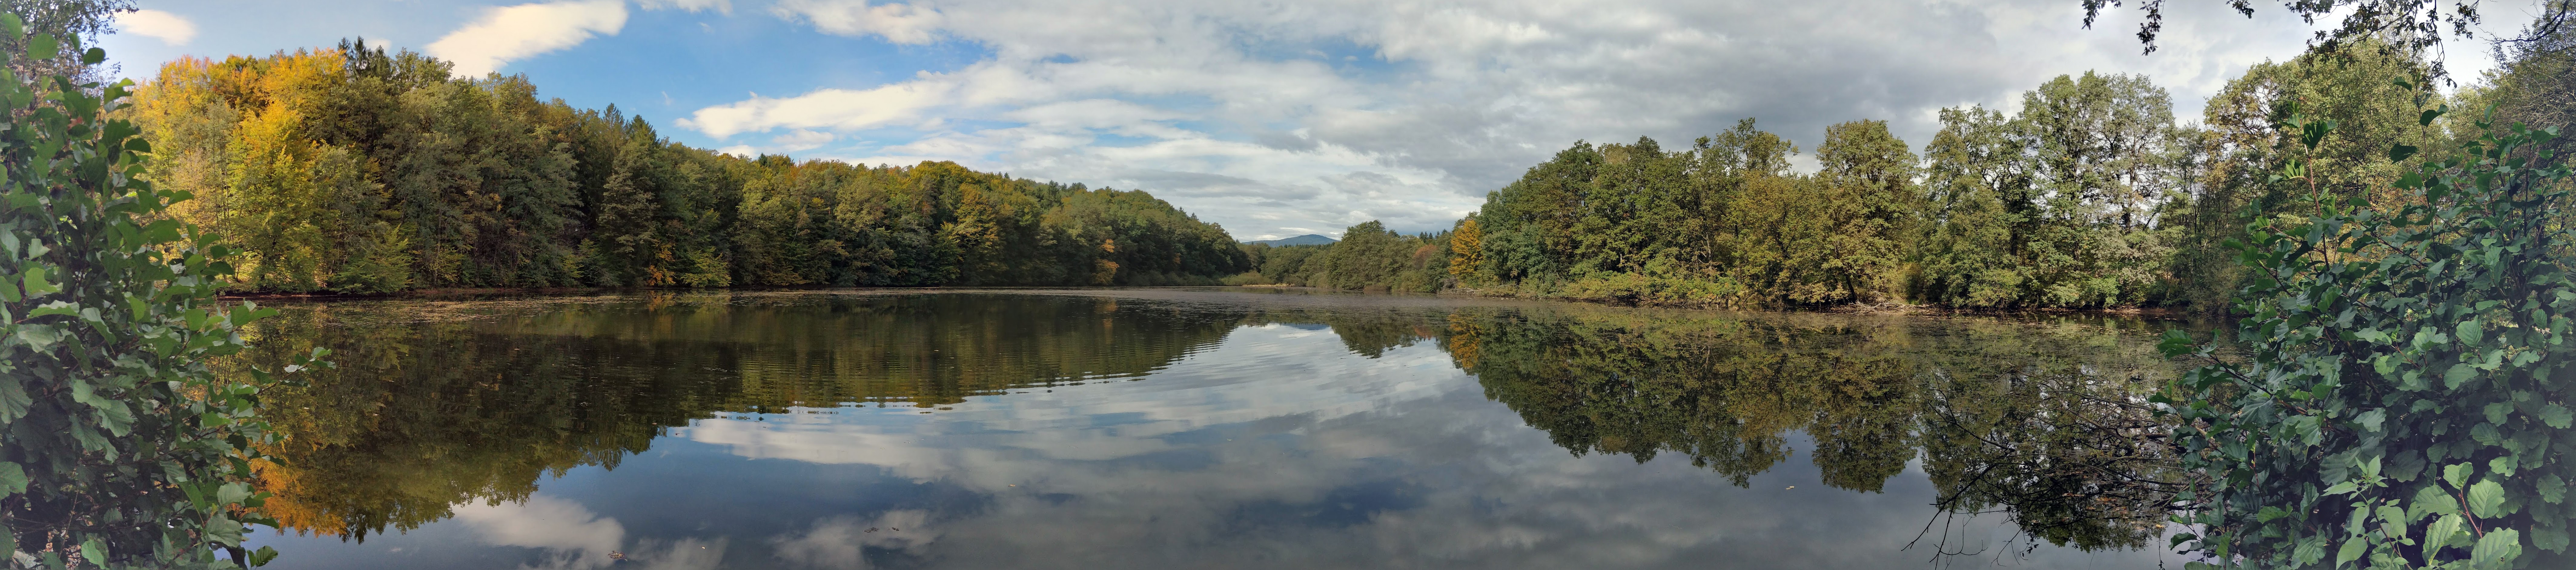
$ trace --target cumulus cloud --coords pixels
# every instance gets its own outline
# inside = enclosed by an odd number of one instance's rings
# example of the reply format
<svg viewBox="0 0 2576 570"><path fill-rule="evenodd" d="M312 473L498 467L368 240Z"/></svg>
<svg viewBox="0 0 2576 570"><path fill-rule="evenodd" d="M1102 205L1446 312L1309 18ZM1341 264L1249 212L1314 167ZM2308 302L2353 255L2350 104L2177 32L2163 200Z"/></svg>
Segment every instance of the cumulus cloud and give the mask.
<svg viewBox="0 0 2576 570"><path fill-rule="evenodd" d="M454 63L456 73L467 76L479 76L496 71L511 61L575 46L599 34L615 35L625 24L628 14L623 0L581 0L487 8L478 19L426 46L429 54ZM683 0L669 3L676 6L714 5L722 3L702 0Z"/></svg>
<svg viewBox="0 0 2576 570"><path fill-rule="evenodd" d="M858 91L835 89L818 90L804 95L781 99L753 96L745 101L700 109L690 117L678 121L679 125L721 138L740 133L763 131L778 128L823 128L851 130L881 126L906 120L919 121L922 117L917 112L943 103L954 86L939 81L917 81Z"/></svg>
<svg viewBox="0 0 2576 570"><path fill-rule="evenodd" d="M1381 218L1405 232L1435 229L1477 207L1483 196L1574 141L1628 142L1651 135L1673 150L1746 117L1811 148L1828 124L1855 119L1887 119L1900 136L1920 146L1937 130L1937 109L1969 103L2011 109L2022 92L2055 75L2093 70L2146 73L2174 92L2185 121L2203 99L2253 62L2295 55L2306 35L2302 23L2271 9L2250 22L2217 5L2175 6L2158 54L2144 57L2128 33L2135 11L2108 12L2096 31L2081 30L2081 6L2061 0L1829 0L1799 4L1646 0L1608 4L1510 0L1462 3L1415 0L1324 0L1288 3L1216 3L1185 0L782 0L772 14L830 34L873 37L900 44L950 42L984 48L991 56L967 66L870 87L820 89L784 98L758 97L700 109L682 125L719 138L774 131L885 132L883 146L836 158L875 160L942 159L1023 175L1149 190L1248 239L1278 237ZM1169 173L1195 173L1246 181L1214 184ZM1244 200L1247 187L1271 189L1262 199Z"/></svg>
<svg viewBox="0 0 2576 570"><path fill-rule="evenodd" d="M830 33L855 36L876 35L898 44L922 44L931 42L942 24L942 14L937 10L914 3L885 3L871 5L868 0L782 0L772 10L781 16L809 21L818 29Z"/></svg>
<svg viewBox="0 0 2576 570"><path fill-rule="evenodd" d="M170 46L182 46L187 44L198 34L195 24L178 15L165 11L144 9L120 14L114 17L119 30L157 39Z"/></svg>

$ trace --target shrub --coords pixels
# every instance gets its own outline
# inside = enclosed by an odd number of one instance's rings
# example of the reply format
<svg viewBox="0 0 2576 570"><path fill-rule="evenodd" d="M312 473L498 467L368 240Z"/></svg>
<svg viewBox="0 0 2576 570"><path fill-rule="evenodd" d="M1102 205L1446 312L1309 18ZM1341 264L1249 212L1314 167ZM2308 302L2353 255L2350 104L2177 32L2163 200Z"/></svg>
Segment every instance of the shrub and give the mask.
<svg viewBox="0 0 2576 570"><path fill-rule="evenodd" d="M245 523L265 522L249 510L262 502L247 483L256 445L272 439L256 413L258 385L217 380L205 362L244 348L236 329L271 312L245 303L228 305L217 298L230 267L226 248L165 212L186 193L162 193L140 179L140 155L150 149L126 120L102 120L126 100L128 81L102 87L58 77L34 83L0 69L0 210L0 434L0 548L22 566L128 568L224 568L265 562L275 551L241 552ZM21 19L0 14L1 31L36 46L30 53L55 54L55 37L25 34ZM103 50L79 52L89 65L104 60ZM231 560L219 560L210 546L230 550Z"/></svg>
<svg viewBox="0 0 2576 570"><path fill-rule="evenodd" d="M2569 282L2569 228L2549 222L2551 212L2567 206L2569 169L2549 153L2530 150L2556 136L2556 130L2496 129L2479 120L2478 130L2501 132L2464 143L2447 157L2422 163L2398 181L2407 203L2373 207L2357 198L2338 201L2315 192L2316 216L2293 222L2265 220L2250 227L2251 243L2238 244L2247 279L2236 300L2244 359L2199 368L2158 398L2180 422L2173 439L2186 453L2183 463L2215 478L2182 521L2200 528L2173 538L2221 565L2248 564L2256 567L2503 568L2531 566L2526 547L2562 553L2568 545L2570 453L2576 446L2566 430L2576 418L2567 406L2576 371L2568 336L2576 326L2576 285ZM2294 112L2286 124L2312 149L2336 124L2306 120ZM2164 343L2169 353L2217 354L2176 332ZM2291 161L2276 180L2309 181L2306 163ZM2389 152L2401 165L2416 149L2400 145ZM2444 111L2436 108L2420 116L2427 126Z"/></svg>

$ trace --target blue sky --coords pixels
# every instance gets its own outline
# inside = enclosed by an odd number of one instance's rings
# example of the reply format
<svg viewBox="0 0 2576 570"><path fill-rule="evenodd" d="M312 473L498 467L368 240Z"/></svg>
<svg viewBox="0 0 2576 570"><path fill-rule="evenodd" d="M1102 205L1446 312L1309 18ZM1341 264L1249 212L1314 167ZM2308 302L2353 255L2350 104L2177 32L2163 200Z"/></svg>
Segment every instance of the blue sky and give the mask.
<svg viewBox="0 0 2576 570"><path fill-rule="evenodd" d="M2171 91L2181 120L2197 118L2203 100L2253 63L2296 55L2309 29L2269 5L2249 21L2214 1L2176 2L2159 52L2142 56L2130 33L2136 16L2121 10L2087 32L2077 0L1819 0L1811 2L1315 0L1283 3L1186 0L586 0L487 3L408 0L141 0L104 44L125 75L146 81L167 60L322 47L355 36L456 61L462 71L525 74L548 96L586 107L613 105L652 121L674 140L703 147L877 164L944 160L1025 177L1149 191L1248 240L1322 233L1376 218L1403 232L1444 228L1527 167L1578 140L1624 142L1651 135L1673 149L1749 116L1808 148L1832 122L1881 118L1919 148L1936 129L1938 108L1972 104L2011 109L2022 92L2053 76L2088 71L2146 74ZM2522 3L2489 4L2490 26L2509 31L2522 20ZM2478 46L2461 46L2450 61L2467 78L2488 65Z"/></svg>

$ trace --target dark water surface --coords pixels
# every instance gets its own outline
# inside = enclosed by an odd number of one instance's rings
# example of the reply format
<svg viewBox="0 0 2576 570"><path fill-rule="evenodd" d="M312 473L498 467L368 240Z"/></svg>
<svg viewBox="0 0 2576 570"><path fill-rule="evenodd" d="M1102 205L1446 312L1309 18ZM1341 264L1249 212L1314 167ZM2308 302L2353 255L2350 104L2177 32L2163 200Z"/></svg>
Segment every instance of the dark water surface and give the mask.
<svg viewBox="0 0 2576 570"><path fill-rule="evenodd" d="M339 368L269 393L285 463L264 469L269 512L290 527L256 539L284 553L270 568L1623 568L2174 567L2155 506L2174 485L2138 397L2174 369L2153 354L2153 338L2174 323L2083 317L2017 318L1698 312L1433 297L1216 289L1126 290L853 290L301 304L257 330L255 361L328 345Z"/></svg>

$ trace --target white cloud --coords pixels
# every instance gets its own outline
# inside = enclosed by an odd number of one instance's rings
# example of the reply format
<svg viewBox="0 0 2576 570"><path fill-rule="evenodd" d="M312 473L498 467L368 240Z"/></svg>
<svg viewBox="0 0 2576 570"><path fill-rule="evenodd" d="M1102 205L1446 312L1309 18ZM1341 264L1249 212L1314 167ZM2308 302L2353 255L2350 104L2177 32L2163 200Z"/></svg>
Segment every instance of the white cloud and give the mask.
<svg viewBox="0 0 2576 570"><path fill-rule="evenodd" d="M877 35L898 44L921 44L931 42L942 23L942 13L916 3L894 3L870 5L867 0L782 0L772 10L783 17L805 19L824 32L845 35Z"/></svg>
<svg viewBox="0 0 2576 570"><path fill-rule="evenodd" d="M679 125L722 138L739 133L763 131L781 127L804 128L860 129L880 126L921 117L915 113L943 103L954 86L941 81L925 80L898 84L862 91L826 89L791 98L777 99L756 96L737 103L700 109L690 117L678 121Z"/></svg>
<svg viewBox="0 0 2576 570"><path fill-rule="evenodd" d="M115 19L119 30L157 39L169 46L182 46L187 44L197 35L197 28L192 22L178 15L166 11L143 9L117 15Z"/></svg>
<svg viewBox="0 0 2576 570"><path fill-rule="evenodd" d="M1832 122L1886 119L1901 137L1920 146L1937 130L1937 108L1968 103L2007 108L2049 76L2092 71L2145 73L2174 92L2180 119L2194 120L2199 102L2253 62L2296 55L2309 28L2274 8L2250 21L2214 4L2172 6L2159 53L2142 56L2132 35L2135 10L2109 11L2094 31L2080 29L2081 7L2065 0L1829 0L1804 4L1644 0L1609 4L1536 1L1325 0L1278 3L1205 2L1189 0L781 0L771 13L827 33L913 44L954 41L992 54L964 67L870 87L826 88L787 98L758 98L700 109L681 125L717 138L790 129L851 134L888 142L839 158L898 163L936 158L1027 176L1149 190L1248 239L1319 233L1375 218L1405 232L1442 228L1530 166L1577 140L1628 142L1650 135L1672 150L1747 117L1810 148Z"/></svg>
<svg viewBox="0 0 2576 570"><path fill-rule="evenodd" d="M928 520L931 513L921 510L896 510L882 513L872 520L843 516L819 519L810 530L796 537L779 536L772 539L776 556L790 563L790 567L823 570L857 570L871 567L864 555L864 548L898 551L919 556L939 535Z"/></svg>
<svg viewBox="0 0 2576 570"><path fill-rule="evenodd" d="M837 139L837 135L831 133L799 129L772 138L772 147L783 152L792 152L812 149L820 147Z"/></svg>
<svg viewBox="0 0 2576 570"><path fill-rule="evenodd" d="M557 568L596 568L606 566L616 561L608 556L620 547L625 538L625 529L616 519L599 516L577 503L547 495L536 495L523 502L494 504L469 503L453 508L456 518L477 530L486 543L546 549L550 559L547 566Z"/></svg>
<svg viewBox="0 0 2576 570"><path fill-rule="evenodd" d="M696 12L711 10L729 14L732 8L730 0L636 0L639 6L648 10L659 9L679 9Z"/></svg>
<svg viewBox="0 0 2576 570"><path fill-rule="evenodd" d="M468 502L452 508L457 520L472 529L488 544L539 549L543 563L533 568L548 570L587 570L619 564L620 548L628 543L626 527L614 518L601 516L575 501L538 493L521 502L493 503ZM622 557L645 570L712 570L719 567L728 541L722 537L711 541L693 537L667 541L648 539L636 541Z"/></svg>
<svg viewBox="0 0 2576 570"><path fill-rule="evenodd" d="M511 61L575 46L599 34L614 35L623 28L628 14L623 0L584 0L487 8L480 18L428 45L429 54L454 63L456 74L477 77L496 71Z"/></svg>

